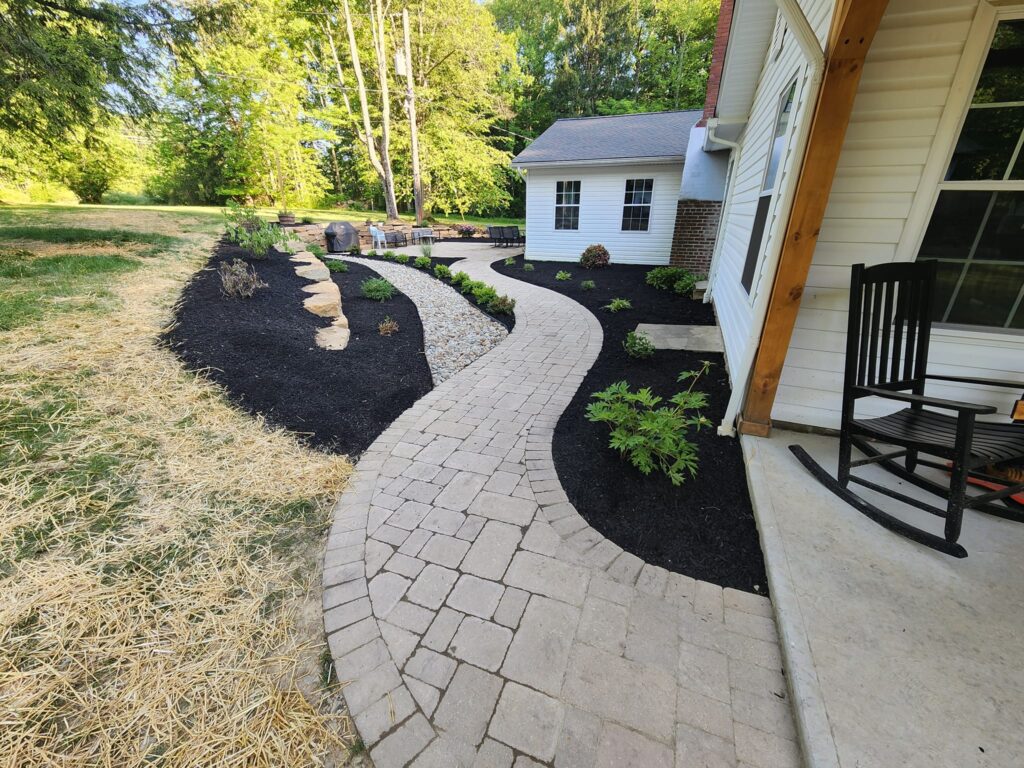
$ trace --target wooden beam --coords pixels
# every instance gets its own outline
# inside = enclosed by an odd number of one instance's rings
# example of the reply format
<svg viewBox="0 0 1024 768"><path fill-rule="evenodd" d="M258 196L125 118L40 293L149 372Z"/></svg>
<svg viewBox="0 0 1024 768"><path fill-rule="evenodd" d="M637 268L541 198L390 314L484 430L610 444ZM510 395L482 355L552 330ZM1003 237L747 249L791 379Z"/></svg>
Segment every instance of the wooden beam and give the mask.
<svg viewBox="0 0 1024 768"><path fill-rule="evenodd" d="M785 234L766 317L739 424L741 433L765 435L769 429L772 408L824 215L866 57L889 0L860 0L855 3L842 3L835 9L841 21L832 27L823 77Z"/></svg>

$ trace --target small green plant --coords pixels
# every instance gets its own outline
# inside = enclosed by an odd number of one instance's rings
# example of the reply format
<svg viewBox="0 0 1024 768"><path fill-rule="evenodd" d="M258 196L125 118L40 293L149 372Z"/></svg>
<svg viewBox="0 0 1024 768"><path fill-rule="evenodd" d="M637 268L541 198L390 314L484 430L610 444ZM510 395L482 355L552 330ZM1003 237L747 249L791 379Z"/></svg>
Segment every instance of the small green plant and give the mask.
<svg viewBox="0 0 1024 768"><path fill-rule="evenodd" d="M496 289L482 282L477 282L474 286L472 292L474 298L478 304L485 307L489 307L492 302L498 299L498 295Z"/></svg>
<svg viewBox="0 0 1024 768"><path fill-rule="evenodd" d="M431 265L431 259L427 256L421 256L415 258L414 262L414 266L419 269L430 269Z"/></svg>
<svg viewBox="0 0 1024 768"><path fill-rule="evenodd" d="M630 331L623 342L623 348L630 357L641 359L650 358L655 353L655 348L653 344L646 335L640 332Z"/></svg>
<svg viewBox="0 0 1024 768"><path fill-rule="evenodd" d="M450 268L446 265L442 264L438 264L434 266L433 271L435 276L440 279L452 279L452 274Z"/></svg>
<svg viewBox="0 0 1024 768"><path fill-rule="evenodd" d="M366 256L371 258L375 258L378 255L376 250L375 249L371 249L367 251Z"/></svg>
<svg viewBox="0 0 1024 768"><path fill-rule="evenodd" d="M451 284L456 287L457 287L470 280L469 275L463 271L457 271L451 278Z"/></svg>
<svg viewBox="0 0 1024 768"><path fill-rule="evenodd" d="M692 477L696 475L698 463L698 448L686 438L691 428L697 430L709 425L710 421L698 412L707 404L706 394L693 390L697 382L710 369L710 362L704 361L701 370L683 372L678 378L679 382L690 380L689 388L671 397L666 405L661 405L663 398L655 395L646 387L633 392L626 381L618 382L591 396L594 401L588 405L586 415L589 421L607 424L611 430L609 446L616 450L643 474L648 475L656 469L664 473L673 485L678 486L684 482L686 473Z"/></svg>
<svg viewBox="0 0 1024 768"><path fill-rule="evenodd" d="M495 314L513 314L516 303L514 299L506 295L501 295L491 300L487 306L488 310Z"/></svg>
<svg viewBox="0 0 1024 768"><path fill-rule="evenodd" d="M267 287L266 283L262 281L253 267L238 259L233 259L230 263L225 261L220 263L218 270L221 281L222 291L227 297L244 299L251 298L261 288Z"/></svg>
<svg viewBox="0 0 1024 768"><path fill-rule="evenodd" d="M677 281L673 286L673 291L677 294L687 296L691 295L696 287L698 281L703 278L699 276L691 273Z"/></svg>
<svg viewBox="0 0 1024 768"><path fill-rule="evenodd" d="M587 269L606 267L610 262L610 255L607 249L602 245L596 244L587 247L581 255L579 262L580 266Z"/></svg>
<svg viewBox="0 0 1024 768"><path fill-rule="evenodd" d="M399 331L399 323L389 316L385 316L384 320L378 325L378 331L381 336L389 337Z"/></svg>
<svg viewBox="0 0 1024 768"><path fill-rule="evenodd" d="M317 244L309 244L306 250L313 254L319 258L323 258L326 254L325 248Z"/></svg>
<svg viewBox="0 0 1024 768"><path fill-rule="evenodd" d="M395 292L394 286L388 281L382 278L371 278L364 280L361 284L361 293L365 298L382 302L392 298Z"/></svg>
<svg viewBox="0 0 1024 768"><path fill-rule="evenodd" d="M672 290L677 282L685 278L693 277L689 271L681 267L664 266L657 267L647 272L645 279L646 284L662 290Z"/></svg>
<svg viewBox="0 0 1024 768"><path fill-rule="evenodd" d="M585 280L581 282L580 286L582 290L587 291L594 290L596 287L594 280Z"/></svg>
<svg viewBox="0 0 1024 768"><path fill-rule="evenodd" d="M400 264L405 265L409 263L410 257L406 254L397 254L394 258L395 262Z"/></svg>
<svg viewBox="0 0 1024 768"><path fill-rule="evenodd" d="M568 271L561 270L556 273L555 278L558 281L567 281L571 280L572 276Z"/></svg>
<svg viewBox="0 0 1024 768"><path fill-rule="evenodd" d="M620 298L613 298L609 304L603 306L603 308L615 313L620 311L632 309L632 304L628 299Z"/></svg>
<svg viewBox="0 0 1024 768"><path fill-rule="evenodd" d="M339 259L330 259L325 262L330 272L343 273L348 272L349 268L347 263Z"/></svg>
<svg viewBox="0 0 1024 768"><path fill-rule="evenodd" d="M314 222L314 218L310 216L305 216L301 217L301 223L304 224L313 224Z"/></svg>
<svg viewBox="0 0 1024 768"><path fill-rule="evenodd" d="M396 260L397 254L392 250L387 250L383 252L382 257L385 260L392 261Z"/></svg>
<svg viewBox="0 0 1024 768"><path fill-rule="evenodd" d="M422 256L427 258L428 260L432 257L432 253L433 247L432 243L425 242L420 245L420 249Z"/></svg>
<svg viewBox="0 0 1024 768"><path fill-rule="evenodd" d="M524 263L523 266L523 270L526 271L534 271L535 268L533 264L529 263Z"/></svg>
<svg viewBox="0 0 1024 768"><path fill-rule="evenodd" d="M348 248L349 255L353 256L357 256L361 255L361 245L357 242Z"/></svg>
<svg viewBox="0 0 1024 768"><path fill-rule="evenodd" d="M241 247L249 250L253 259L262 260L268 257L270 248L279 243L287 243L287 234L277 227L272 226L266 222L260 221L250 228L240 228L236 230L237 242Z"/></svg>
<svg viewBox="0 0 1024 768"><path fill-rule="evenodd" d="M513 257L509 257L504 260L504 265L507 266L514 266L515 264L515 258Z"/></svg>

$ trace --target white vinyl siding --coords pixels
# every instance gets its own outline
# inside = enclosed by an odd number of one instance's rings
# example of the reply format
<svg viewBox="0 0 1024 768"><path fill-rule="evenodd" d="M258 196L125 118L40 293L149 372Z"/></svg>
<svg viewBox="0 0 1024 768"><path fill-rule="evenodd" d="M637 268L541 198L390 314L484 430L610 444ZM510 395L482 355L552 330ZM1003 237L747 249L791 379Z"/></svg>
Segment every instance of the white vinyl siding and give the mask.
<svg viewBox="0 0 1024 768"><path fill-rule="evenodd" d="M602 244L609 250L613 263L668 264L682 173L682 161L672 165L627 164L604 166L568 166L527 170L526 190L526 259L576 262L586 247L592 244ZM622 225L626 180L654 179L649 228L645 231L622 231ZM571 231L554 229L555 184L566 179L580 180L579 230Z"/></svg>
<svg viewBox="0 0 1024 768"><path fill-rule="evenodd" d="M844 353L850 266L855 263L875 264L915 258L923 223L907 224L919 195L928 206L934 198L935 182L922 178L934 152L946 156L956 135L936 137L947 109L962 115L963 103L950 98L979 0L891 0L868 56L774 406L772 420L833 428L838 427ZM1024 339L1020 335L934 329L930 357L930 372L1024 380ZM994 404L1003 414L1016 392L934 384L928 391L938 397ZM893 411L892 404L867 400L858 405L859 415ZM961 65L975 72L981 63L974 57Z"/></svg>

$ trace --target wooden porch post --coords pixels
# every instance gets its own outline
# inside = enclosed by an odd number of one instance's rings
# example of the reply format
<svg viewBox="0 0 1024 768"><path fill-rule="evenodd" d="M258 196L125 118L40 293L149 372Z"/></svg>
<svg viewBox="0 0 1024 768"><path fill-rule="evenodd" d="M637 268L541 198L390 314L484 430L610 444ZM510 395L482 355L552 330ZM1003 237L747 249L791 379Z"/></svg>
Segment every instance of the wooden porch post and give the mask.
<svg viewBox="0 0 1024 768"><path fill-rule="evenodd" d="M831 30L825 68L793 201L763 329L738 427L741 433L765 436L769 435L771 411L826 207L865 60L888 0L846 0L837 7Z"/></svg>

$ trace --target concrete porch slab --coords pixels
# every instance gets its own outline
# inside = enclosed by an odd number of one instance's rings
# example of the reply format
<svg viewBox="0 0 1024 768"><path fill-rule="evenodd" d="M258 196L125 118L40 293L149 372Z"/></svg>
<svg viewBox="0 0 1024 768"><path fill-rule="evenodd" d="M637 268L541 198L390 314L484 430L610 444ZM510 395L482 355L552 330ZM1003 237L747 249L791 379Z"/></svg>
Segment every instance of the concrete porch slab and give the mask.
<svg viewBox="0 0 1024 768"><path fill-rule="evenodd" d="M656 349L697 351L708 352L724 352L724 343L719 327L712 325L692 325L650 324L642 323L637 325L636 332L645 334L650 340Z"/></svg>
<svg viewBox="0 0 1024 768"><path fill-rule="evenodd" d="M797 442L830 471L835 470L837 439L776 430L770 439L742 438L753 503L759 526L797 723L806 762L811 767L907 766L963 768L1024 766L1024 543L1024 525L968 511L961 540L970 556L962 561L932 551L885 530L845 504L810 477L787 448ZM939 532L939 519L859 489L868 501ZM860 469L861 475L925 499L928 495L877 469Z"/></svg>

